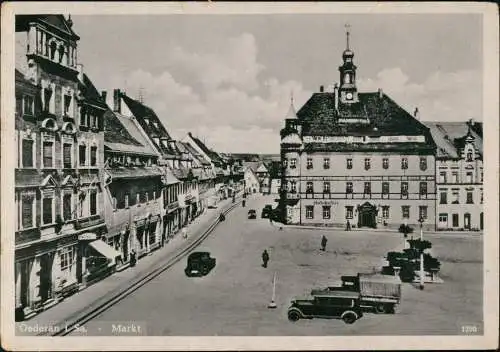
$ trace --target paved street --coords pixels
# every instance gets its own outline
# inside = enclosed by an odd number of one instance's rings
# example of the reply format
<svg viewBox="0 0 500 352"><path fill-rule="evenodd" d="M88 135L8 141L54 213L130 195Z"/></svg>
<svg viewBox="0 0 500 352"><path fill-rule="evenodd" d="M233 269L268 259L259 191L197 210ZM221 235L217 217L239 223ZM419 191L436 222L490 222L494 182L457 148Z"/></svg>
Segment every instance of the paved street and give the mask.
<svg viewBox="0 0 500 352"><path fill-rule="evenodd" d="M387 252L402 247L401 235L395 233L356 231L349 232L325 230L316 231L286 228L281 231L259 215L264 204L272 202L270 197L251 196L245 208L239 207L228 215L227 220L218 226L198 249L210 251L217 260L217 266L204 278L189 278L184 275L185 259L130 295L86 325L87 333L98 334L98 327L104 328L100 334L109 334L111 323L135 323L141 325L148 335L310 335L369 335L424 334L428 335L461 334L461 325L475 325L482 333L482 236L434 235L432 253L442 261L441 277L445 284L427 285L424 292L404 283L402 304L397 315L383 315L367 314L353 325L347 325L339 320L312 319L292 323L287 320L286 311L293 296L308 293L312 287L336 283L342 275L354 275L358 272L366 272L384 265L383 257ZM275 271L278 276L276 295L277 310L267 309L272 293L272 278ZM271 257L268 269L261 267L261 252L267 248ZM326 252L319 251L322 234L329 238ZM258 219L247 220L247 211L252 208L257 210Z"/></svg>

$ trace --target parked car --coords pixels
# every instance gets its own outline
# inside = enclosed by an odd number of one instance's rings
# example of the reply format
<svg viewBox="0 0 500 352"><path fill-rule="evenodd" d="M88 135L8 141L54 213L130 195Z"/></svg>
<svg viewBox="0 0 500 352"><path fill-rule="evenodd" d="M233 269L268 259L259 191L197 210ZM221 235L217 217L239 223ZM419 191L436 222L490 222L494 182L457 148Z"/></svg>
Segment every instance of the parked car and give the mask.
<svg viewBox="0 0 500 352"><path fill-rule="evenodd" d="M378 274L366 273L368 274L358 273L358 276L341 276L342 286L336 287L329 287L325 289L313 289L311 292L312 294L324 291L351 291L359 294L360 300L360 306L364 309L374 311L377 313L385 313L394 314L396 306L400 304L401 298L401 282L397 277Z"/></svg>
<svg viewBox="0 0 500 352"><path fill-rule="evenodd" d="M362 310L359 304L359 294L348 291L324 291L305 298L292 300L291 305L288 310L288 319L294 322L304 318L310 319L315 318L341 319L347 324L352 324L363 316Z"/></svg>
<svg viewBox="0 0 500 352"><path fill-rule="evenodd" d="M262 210L261 217L263 218L267 218L271 217L272 213L272 205L268 204L267 205L266 204Z"/></svg>
<svg viewBox="0 0 500 352"><path fill-rule="evenodd" d="M216 263L216 259L211 257L209 252L193 252L188 256L187 263L187 267L185 268L185 272L187 276L202 276L206 275L215 267Z"/></svg>
<svg viewBox="0 0 500 352"><path fill-rule="evenodd" d="M256 219L256 213L255 209L250 209L248 212L248 219Z"/></svg>

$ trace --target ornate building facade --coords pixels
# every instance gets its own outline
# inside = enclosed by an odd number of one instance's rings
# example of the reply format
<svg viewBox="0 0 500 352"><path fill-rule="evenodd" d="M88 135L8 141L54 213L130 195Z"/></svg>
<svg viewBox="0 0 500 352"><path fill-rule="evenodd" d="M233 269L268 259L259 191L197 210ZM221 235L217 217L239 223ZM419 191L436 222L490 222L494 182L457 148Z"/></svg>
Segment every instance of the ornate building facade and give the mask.
<svg viewBox="0 0 500 352"><path fill-rule="evenodd" d="M356 66L353 61L354 53L349 47L349 33L347 33L347 47L342 56L343 64L339 67L340 85L335 84L333 91L326 92L322 86L296 113L292 102L285 119L285 126L281 131L282 189L280 195L280 205L285 223L292 224L346 227L347 222L356 227L397 227L404 223L419 226L419 219L424 218L424 228L435 228L435 145L428 128L407 112L380 90L376 92L358 92L356 84Z"/></svg>
<svg viewBox="0 0 500 352"><path fill-rule="evenodd" d="M483 152L482 129L481 124L471 120L467 122L426 122L437 145L436 164L436 182L437 188L436 211L436 230L483 230L484 226L483 195Z"/></svg>

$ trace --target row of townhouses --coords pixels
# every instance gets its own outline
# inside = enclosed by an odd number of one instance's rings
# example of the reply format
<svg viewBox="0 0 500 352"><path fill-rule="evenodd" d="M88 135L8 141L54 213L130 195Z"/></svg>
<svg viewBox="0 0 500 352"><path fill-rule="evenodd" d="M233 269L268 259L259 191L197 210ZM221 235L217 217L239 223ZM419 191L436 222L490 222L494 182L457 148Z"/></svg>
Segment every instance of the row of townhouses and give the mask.
<svg viewBox="0 0 500 352"><path fill-rule="evenodd" d="M233 172L231 158L219 155L190 133L180 141L172 138L160 119L150 107L117 89L110 93L98 91L78 61L78 35L74 32L72 20L61 15L25 15L16 17L15 132L17 163L15 171L16 230L15 237L15 283L16 319L22 319L58 302L59 298L73 293L115 271L126 269L133 254L137 259L166 244L171 237L206 209L221 199L233 196L242 175Z"/></svg>
<svg viewBox="0 0 500 352"><path fill-rule="evenodd" d="M353 227L398 227L402 224L440 230L482 230L484 225L483 212L483 159L482 124L472 121L451 123L421 122L418 117L418 108L412 116L381 90L374 92L358 92L356 81L357 68L353 61L354 53L349 47L349 33L347 33L347 47L342 56L343 62L339 68L340 82L327 91L323 86L296 112L292 101L285 119L285 126L281 131L281 181L280 206L285 223L293 224L346 227L348 222Z"/></svg>

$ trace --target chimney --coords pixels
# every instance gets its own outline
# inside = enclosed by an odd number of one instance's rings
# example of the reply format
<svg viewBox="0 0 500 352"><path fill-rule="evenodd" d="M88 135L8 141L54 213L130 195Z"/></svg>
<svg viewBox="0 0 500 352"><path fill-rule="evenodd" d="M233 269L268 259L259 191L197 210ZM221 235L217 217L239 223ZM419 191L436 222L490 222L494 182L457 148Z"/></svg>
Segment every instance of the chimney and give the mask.
<svg viewBox="0 0 500 352"><path fill-rule="evenodd" d="M419 110L417 106L414 111L414 115L413 113L415 119L419 120L420 116L419 115Z"/></svg>
<svg viewBox="0 0 500 352"><path fill-rule="evenodd" d="M324 87L322 84L320 87L320 93L323 93L324 91Z"/></svg>
<svg viewBox="0 0 500 352"><path fill-rule="evenodd" d="M334 100L335 110L338 110L339 91L338 85L339 84L335 83L334 88Z"/></svg>
<svg viewBox="0 0 500 352"><path fill-rule="evenodd" d="M121 102L120 89L114 89L113 94L113 111L116 112L121 113Z"/></svg>
<svg viewBox="0 0 500 352"><path fill-rule="evenodd" d="M78 70L78 78L80 82L83 82L83 64L77 64Z"/></svg>
<svg viewBox="0 0 500 352"><path fill-rule="evenodd" d="M379 88L378 91L379 98L382 99L383 97L383 92L381 88Z"/></svg>
<svg viewBox="0 0 500 352"><path fill-rule="evenodd" d="M107 91L103 90L102 92L101 90L101 96L103 101L106 102L107 95Z"/></svg>

